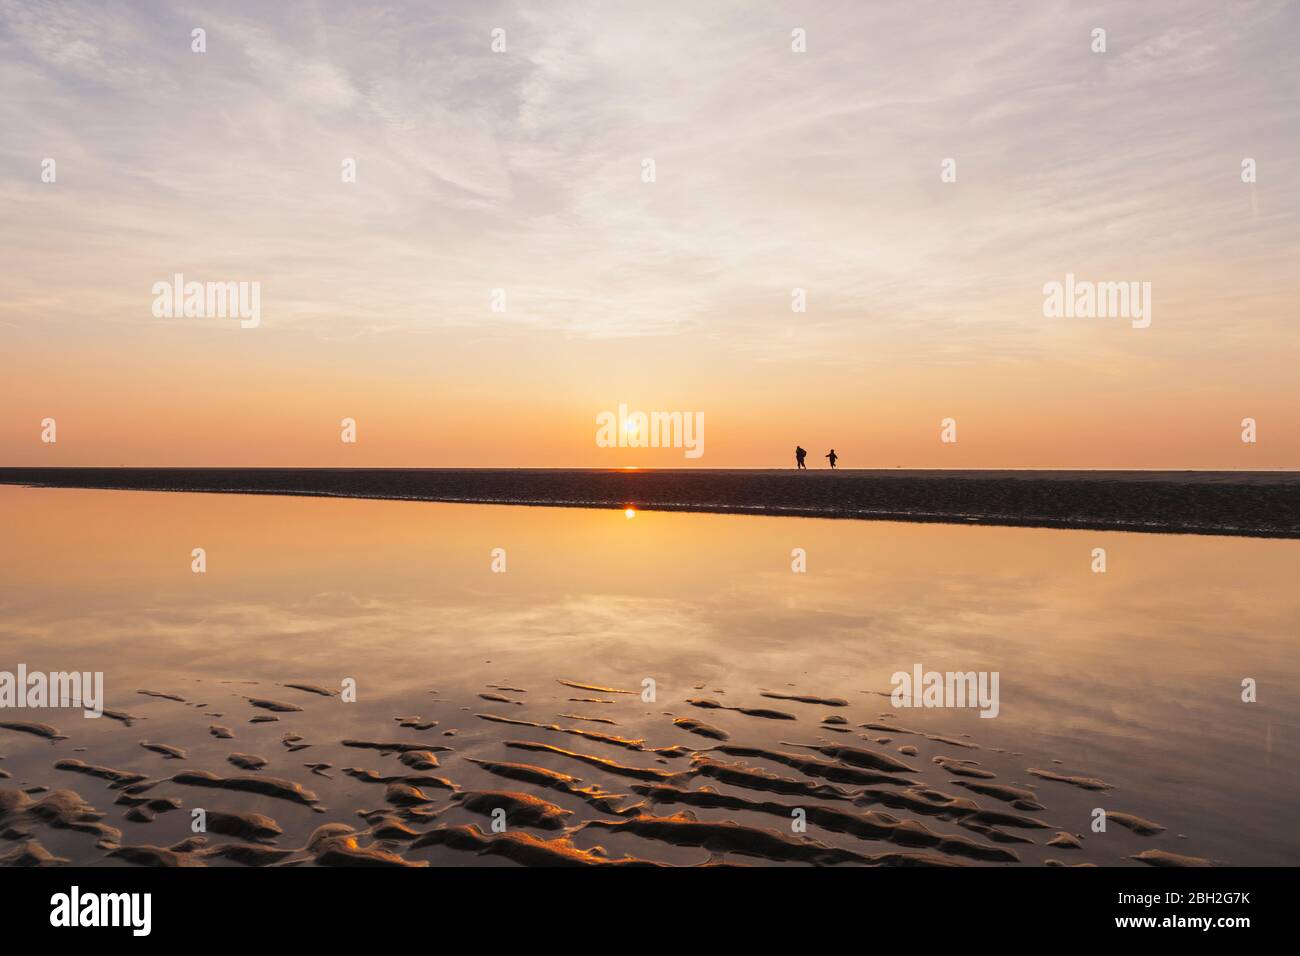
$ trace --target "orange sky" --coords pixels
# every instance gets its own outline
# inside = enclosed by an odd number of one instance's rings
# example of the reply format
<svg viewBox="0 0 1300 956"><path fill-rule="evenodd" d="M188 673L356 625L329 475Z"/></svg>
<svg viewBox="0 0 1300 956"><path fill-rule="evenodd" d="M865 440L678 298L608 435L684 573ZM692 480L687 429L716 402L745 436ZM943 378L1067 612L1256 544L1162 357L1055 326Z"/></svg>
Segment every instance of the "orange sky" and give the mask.
<svg viewBox="0 0 1300 956"><path fill-rule="evenodd" d="M1090 374L1063 361L1000 361L986 366L902 368L875 361L856 368L811 369L797 362L763 364L760 384L748 365L717 349L716 359L699 356L711 375L642 361L645 343L567 343L544 362L517 355L496 356L470 342L453 351L422 338L405 343L381 377L356 364L367 348L350 343L283 342L292 362L284 369L239 331L207 334L200 350L176 336L141 349L109 341L67 356L33 341L2 385L5 465L156 465L652 467L767 467L788 465L796 441L810 450L816 467L831 446L843 457L841 467L1291 468L1300 464L1300 413L1284 354L1232 382L1181 376L1163 387L1118 374ZM689 461L679 449L600 448L595 444L595 413L620 402L642 409L699 409L705 413L705 455ZM1238 421L1248 413L1259 421L1259 443L1242 444ZM957 444L940 443L939 422L947 416L958 420ZM358 421L358 443L341 443L339 422L346 416ZM40 442L40 421L49 415L57 419L57 444ZM583 355L580 374L561 361ZM537 355L548 355L537 335Z"/></svg>

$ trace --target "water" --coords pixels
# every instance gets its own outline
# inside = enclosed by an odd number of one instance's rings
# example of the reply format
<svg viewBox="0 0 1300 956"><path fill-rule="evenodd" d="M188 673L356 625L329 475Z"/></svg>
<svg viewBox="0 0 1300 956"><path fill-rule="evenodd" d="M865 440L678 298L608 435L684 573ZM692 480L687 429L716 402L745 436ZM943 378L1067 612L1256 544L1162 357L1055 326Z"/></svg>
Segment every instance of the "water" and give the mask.
<svg viewBox="0 0 1300 956"><path fill-rule="evenodd" d="M383 790L337 773L350 764L395 773L393 758L337 747L342 738L421 739L454 748L439 771L467 786L527 789L487 775L462 759L531 760L626 793L630 782L556 758L503 750L503 739L532 739L644 766L687 767L537 729L519 733L474 718L481 711L570 726L559 714L604 715L619 723L586 728L703 750L710 742L672 727L671 716L692 716L723 727L739 742L786 750L818 740L868 747L857 725L891 712L900 726L981 745L973 751L897 733L882 753L912 743L927 783L968 798L929 758L937 754L980 761L1001 783L1036 786L1053 830L1029 832L1034 844L1013 846L1023 861L1120 863L1149 846L1234 864L1294 865L1300 854L1297 688L1300 684L1300 544L1293 541L805 519L349 500L0 487L0 669L104 671L108 706L147 718L130 727L70 711L6 711L0 718L51 722L70 738L57 744L0 729L1 785L75 788L131 841L167 845L189 834L184 813L167 814L151 825L126 823L104 782L51 769L60 756L158 775L180 768L236 774L224 757L236 750L269 758L267 771L317 790L330 815L263 798L239 797L238 807L275 815L292 847L326 819L360 824L353 808L382 806ZM973 710L893 710L887 697L892 673L926 669L1000 673L999 716L981 720ZM703 862L710 854L596 830L578 833L574 843L678 862ZM1157 837L1089 830L1095 807L1139 814L1168 828ZM639 691L652 679L656 700L620 695L617 705L579 703L560 678ZM686 705L696 697L790 711L799 721L769 721ZM83 835L40 831L45 846L80 863L103 859ZM307 710L258 726L242 694L292 701ZM1027 767L1101 778L1115 788L1102 794L1033 778ZM356 681L355 705L275 686L297 680L337 689L346 677ZM840 709L763 698L760 689L846 698ZM698 816L787 829L779 817L698 809ZM523 707L480 700L490 683L525 689ZM137 746L141 738L185 747L189 761L167 761ZM1082 852L1042 847L1056 827L1086 836ZM468 854L436 847L415 857L448 864L480 862ZM425 735L397 727L392 718L417 714L441 723ZM876 852L886 848L809 827L810 837ZM832 711L847 716L850 735L821 730L817 720ZM278 739L300 733L313 748L289 755ZM330 780L302 769L312 759L335 763ZM207 573L191 573L192 548L206 549ZM807 574L791 573L793 548L807 551ZM767 798L700 778L684 784ZM1108 573L1092 573L1093 548L1106 549ZM188 704L139 695L141 688L180 694ZM1244 678L1258 683L1258 702L1241 701ZM210 737L210 723L234 728L235 741ZM926 819L933 828L983 839L948 822ZM495 548L505 549L506 573L491 571ZM458 808L446 822L487 822ZM546 794L587 819L590 807ZM751 761L789 777L791 768ZM177 791L190 808L198 793Z"/></svg>

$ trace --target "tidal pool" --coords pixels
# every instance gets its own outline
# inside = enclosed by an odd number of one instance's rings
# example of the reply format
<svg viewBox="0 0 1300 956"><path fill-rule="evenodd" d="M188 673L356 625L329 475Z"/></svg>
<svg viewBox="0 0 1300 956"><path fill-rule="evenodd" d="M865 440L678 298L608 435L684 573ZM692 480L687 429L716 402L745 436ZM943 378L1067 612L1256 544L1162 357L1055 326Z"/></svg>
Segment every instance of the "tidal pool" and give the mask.
<svg viewBox="0 0 1300 956"><path fill-rule="evenodd" d="M34 840L55 857L85 866L140 861L115 847L172 847L193 835L193 809L268 815L282 832L263 843L325 862L308 838L325 822L354 827L357 847L432 865L509 865L518 855L493 841L494 809L502 809L507 833L523 832L591 862L628 856L667 863L850 863L900 851L963 863L1136 865L1148 849L1224 864L1294 865L1300 861L1298 738L1300 731L1300 545L1297 541L765 517L305 498L0 487L0 670L103 672L107 708L139 719L87 718L75 709L0 709L0 722L49 723L66 739L52 741L21 729L0 729L0 789L24 790L33 804L62 789L75 791L119 836L56 828L20 807L6 821L29 835L0 845L0 857ZM998 674L997 717L984 720L976 708L893 707L891 675L915 670ZM287 780L313 792L315 804L164 779L183 771ZM138 796L176 799L178 809L133 815L127 790L55 762L72 760L162 780ZM861 767L861 759L835 748L854 748L907 764L898 784L828 779L825 767ZM574 777L614 798L604 802L500 772L507 761ZM416 831L477 825L482 845L413 844L388 823ZM743 831L696 838L681 826L648 833L635 820L684 814L678 822L737 822ZM958 844L912 845L887 822L916 820L934 835L1010 852L1011 858ZM203 843L179 850L189 863L231 864L212 849L248 839L206 832ZM417 772L394 751L355 743L427 744L437 768ZM773 830L785 841L847 851L814 859L783 842L756 854L752 829ZM818 806L858 816L883 829L847 833L839 816L810 814L798 830L794 810ZM532 795L565 811L544 826L503 796ZM1147 835L1110 820L1104 833L1092 829L1098 811L1141 818L1164 828ZM1041 821L1042 827L976 823L969 805ZM421 796L405 804L390 783L424 772L451 785L413 783ZM976 787L1027 790L1042 809L1021 809ZM266 760L259 770L235 765L232 753ZM1081 836L1080 846L1048 845L1062 832ZM721 732L726 740L692 731L682 717ZM1095 548L1106 550L1106 573L1093 572ZM771 753L822 762L801 769ZM194 573L194 549L203 548L206 571ZM141 744L178 748L182 759Z"/></svg>

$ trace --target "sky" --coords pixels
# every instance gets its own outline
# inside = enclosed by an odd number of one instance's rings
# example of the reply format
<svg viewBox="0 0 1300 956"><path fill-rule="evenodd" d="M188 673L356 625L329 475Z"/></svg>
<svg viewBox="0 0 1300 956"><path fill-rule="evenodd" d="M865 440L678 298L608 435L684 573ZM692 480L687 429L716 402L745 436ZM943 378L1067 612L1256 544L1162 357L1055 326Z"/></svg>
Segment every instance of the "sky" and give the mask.
<svg viewBox="0 0 1300 956"><path fill-rule="evenodd" d="M1300 57L1300 4L1282 2L746 3L48 3L0 2L0 465L790 467L797 442L819 468L833 446L843 467L1000 468L1300 468ZM687 458L682 448L601 447L596 416L620 407L704 416L704 454ZM1088 281L1150 283L1151 319L1044 316L1044 287L1069 275ZM260 319L155 315L155 285L179 273L188 281L258 283ZM1256 421L1256 442L1242 442L1244 418Z"/></svg>

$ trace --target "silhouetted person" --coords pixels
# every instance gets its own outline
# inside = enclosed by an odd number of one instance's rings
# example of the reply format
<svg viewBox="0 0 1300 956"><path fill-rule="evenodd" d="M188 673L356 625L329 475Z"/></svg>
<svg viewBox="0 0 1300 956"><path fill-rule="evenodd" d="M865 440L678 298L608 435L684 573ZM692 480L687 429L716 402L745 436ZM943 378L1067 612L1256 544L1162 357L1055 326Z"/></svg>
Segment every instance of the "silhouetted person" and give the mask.
<svg viewBox="0 0 1300 956"><path fill-rule="evenodd" d="M795 453L797 465L797 469L802 469L806 470L805 458L807 453L802 447L796 446Z"/></svg>
<svg viewBox="0 0 1300 956"><path fill-rule="evenodd" d="M833 448L825 457L828 458L832 469L836 469L836 464L838 457Z"/></svg>

